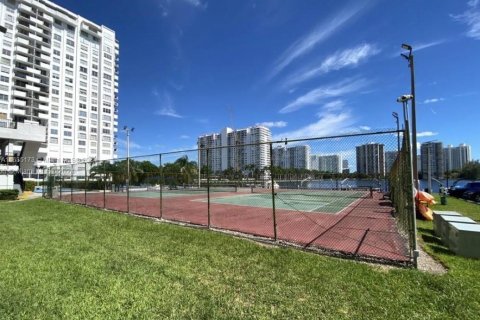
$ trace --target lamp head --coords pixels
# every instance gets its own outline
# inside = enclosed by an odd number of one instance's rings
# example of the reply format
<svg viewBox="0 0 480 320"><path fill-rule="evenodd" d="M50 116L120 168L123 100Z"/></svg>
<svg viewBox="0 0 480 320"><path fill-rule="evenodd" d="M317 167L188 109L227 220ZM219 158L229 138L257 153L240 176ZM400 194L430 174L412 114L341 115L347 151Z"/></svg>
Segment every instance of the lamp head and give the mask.
<svg viewBox="0 0 480 320"><path fill-rule="evenodd" d="M402 48L406 50L412 51L412 46L407 44L402 44L401 47Z"/></svg>
<svg viewBox="0 0 480 320"><path fill-rule="evenodd" d="M403 95L397 98L397 102L401 103L406 102L409 100L413 99L413 95L409 94L405 94L407 95Z"/></svg>

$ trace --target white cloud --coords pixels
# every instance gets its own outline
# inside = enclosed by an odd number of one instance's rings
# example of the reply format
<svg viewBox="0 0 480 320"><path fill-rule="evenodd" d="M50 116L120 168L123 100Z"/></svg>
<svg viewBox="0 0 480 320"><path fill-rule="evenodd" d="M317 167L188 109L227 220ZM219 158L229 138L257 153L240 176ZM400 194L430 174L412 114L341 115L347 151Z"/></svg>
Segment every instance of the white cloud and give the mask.
<svg viewBox="0 0 480 320"><path fill-rule="evenodd" d="M278 121L274 122L264 122L258 123L255 125L267 127L270 128L282 128L287 126L287 122L283 121Z"/></svg>
<svg viewBox="0 0 480 320"><path fill-rule="evenodd" d="M297 98L293 101L288 104L279 111L281 113L287 113L295 111L307 105L311 105L318 104L322 102L327 99L332 98L340 97L349 93L354 92L364 87L368 84L368 81L364 79L358 79L354 80L350 79L346 79L339 82L330 85L322 86L312 90L305 94Z"/></svg>
<svg viewBox="0 0 480 320"><path fill-rule="evenodd" d="M342 132L350 131L349 130L355 121L350 111L339 106L343 105L343 101L341 104L337 102L337 107L333 108L327 104L322 109L316 116L318 120L313 123L307 125L298 129L281 133L273 137L273 140L280 140L286 138L290 139L310 137L328 136Z"/></svg>
<svg viewBox="0 0 480 320"><path fill-rule="evenodd" d="M190 136L188 135L182 135L181 134L180 139L190 139Z"/></svg>
<svg viewBox="0 0 480 320"><path fill-rule="evenodd" d="M355 47L336 52L324 59L320 65L316 67L310 67L294 74L287 79L284 85L287 86L291 86L311 79L330 72L348 67L354 67L366 60L370 57L379 53L381 51L374 44L362 44Z"/></svg>
<svg viewBox="0 0 480 320"><path fill-rule="evenodd" d="M479 6L480 0L472 0L467 2L468 9L461 14L457 15L449 15L455 20L461 22L467 25L468 29L466 33L466 36L480 41L480 13Z"/></svg>
<svg viewBox="0 0 480 320"><path fill-rule="evenodd" d="M438 133L437 132L427 131L423 131L425 132L421 132L417 133L417 137L429 137L438 135Z"/></svg>
<svg viewBox="0 0 480 320"><path fill-rule="evenodd" d="M127 145L127 141L121 138L117 138L117 141L119 145L119 148L124 148L126 151ZM140 145L136 143L130 138L130 143L129 141L130 147L130 149L140 149L144 148Z"/></svg>
<svg viewBox="0 0 480 320"><path fill-rule="evenodd" d="M446 100L443 98L430 98L432 99L427 99L422 102L425 104L427 104L440 102Z"/></svg>
<svg viewBox="0 0 480 320"><path fill-rule="evenodd" d="M359 129L363 131L370 131L371 129L371 127L367 126L360 126Z"/></svg>
<svg viewBox="0 0 480 320"><path fill-rule="evenodd" d="M327 39L363 9L364 8L358 5L343 10L333 18L329 18L326 22L319 25L307 35L299 39L290 46L277 60L273 68L267 78L268 81L274 77L295 60L309 52L317 45Z"/></svg>
<svg viewBox="0 0 480 320"><path fill-rule="evenodd" d="M160 95L157 89L154 89L151 93L159 100L161 107L157 110L155 112L156 115L173 117L176 118L184 118L175 110L175 106L172 98L168 92L164 92L162 97Z"/></svg>
<svg viewBox="0 0 480 320"><path fill-rule="evenodd" d="M412 46L413 52L416 52L445 43L449 41L448 39L440 39L428 42L416 43L411 44ZM399 48L389 57L394 58L395 58L399 57L400 53L402 53L406 51L404 50Z"/></svg>

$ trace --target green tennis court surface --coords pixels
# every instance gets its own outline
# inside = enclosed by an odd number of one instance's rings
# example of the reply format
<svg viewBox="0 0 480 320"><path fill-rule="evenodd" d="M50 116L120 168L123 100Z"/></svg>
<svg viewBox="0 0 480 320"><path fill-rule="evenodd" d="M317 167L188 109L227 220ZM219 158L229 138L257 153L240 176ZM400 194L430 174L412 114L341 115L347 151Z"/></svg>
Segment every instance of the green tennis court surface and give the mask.
<svg viewBox="0 0 480 320"><path fill-rule="evenodd" d="M167 190L162 190L162 197L165 198L187 196L191 196L202 195L207 196L207 190L199 189L184 190L182 189L175 190L171 190L165 189ZM154 191L130 191L129 194L130 197L143 198L160 198L160 190ZM228 190L222 191L224 190L211 190L210 193L212 194L234 192L234 190L230 191ZM127 196L127 192L116 192L114 193L108 193L117 196Z"/></svg>
<svg viewBox="0 0 480 320"><path fill-rule="evenodd" d="M291 192L276 192L275 201L275 206L277 209L292 210L306 212L314 212L337 213L350 205L357 200L368 196L368 192L356 191L351 192L333 191L323 191L309 192L304 194L293 191ZM220 197L214 197L210 199L211 203L235 205L238 206L244 206L266 208L272 208L272 197L271 193L254 193L252 194L244 194Z"/></svg>

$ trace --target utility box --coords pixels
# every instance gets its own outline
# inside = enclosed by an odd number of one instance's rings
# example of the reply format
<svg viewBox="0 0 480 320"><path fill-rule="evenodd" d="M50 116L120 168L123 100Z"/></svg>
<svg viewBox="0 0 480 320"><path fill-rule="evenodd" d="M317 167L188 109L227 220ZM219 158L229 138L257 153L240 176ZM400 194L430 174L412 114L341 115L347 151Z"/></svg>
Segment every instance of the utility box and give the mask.
<svg viewBox="0 0 480 320"><path fill-rule="evenodd" d="M464 257L475 258L480 258L480 224L476 224L451 222L450 224L449 237L449 249L456 254Z"/></svg>
<svg viewBox="0 0 480 320"><path fill-rule="evenodd" d="M433 220L434 224L433 227L434 231L437 236L440 236L440 225L443 220L440 218L443 216L455 216L459 217L462 215L457 212L451 211L434 211L433 216Z"/></svg>
<svg viewBox="0 0 480 320"><path fill-rule="evenodd" d="M448 246L449 242L449 236L451 225L451 223L475 224L476 224L476 222L470 218L461 216L441 216L441 220L439 231L439 235L445 245Z"/></svg>

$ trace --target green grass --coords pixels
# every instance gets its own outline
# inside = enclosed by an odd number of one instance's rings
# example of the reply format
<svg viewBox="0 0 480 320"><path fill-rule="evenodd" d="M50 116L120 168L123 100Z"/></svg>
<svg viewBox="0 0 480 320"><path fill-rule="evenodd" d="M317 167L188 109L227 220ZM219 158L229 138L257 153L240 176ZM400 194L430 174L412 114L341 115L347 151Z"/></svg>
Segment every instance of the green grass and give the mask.
<svg viewBox="0 0 480 320"><path fill-rule="evenodd" d="M410 269L387 269L360 263L322 256L287 248L265 247L253 242L209 231L188 228L46 200L39 199L29 201L2 203L0 214L0 319L39 319L114 319L138 318L145 319L213 319L268 318L289 319L476 319L480 311L480 287L478 283L480 261L455 257L439 245L429 232L431 226L423 222L419 224L426 242L426 248L451 269L446 275L433 275Z"/></svg>

